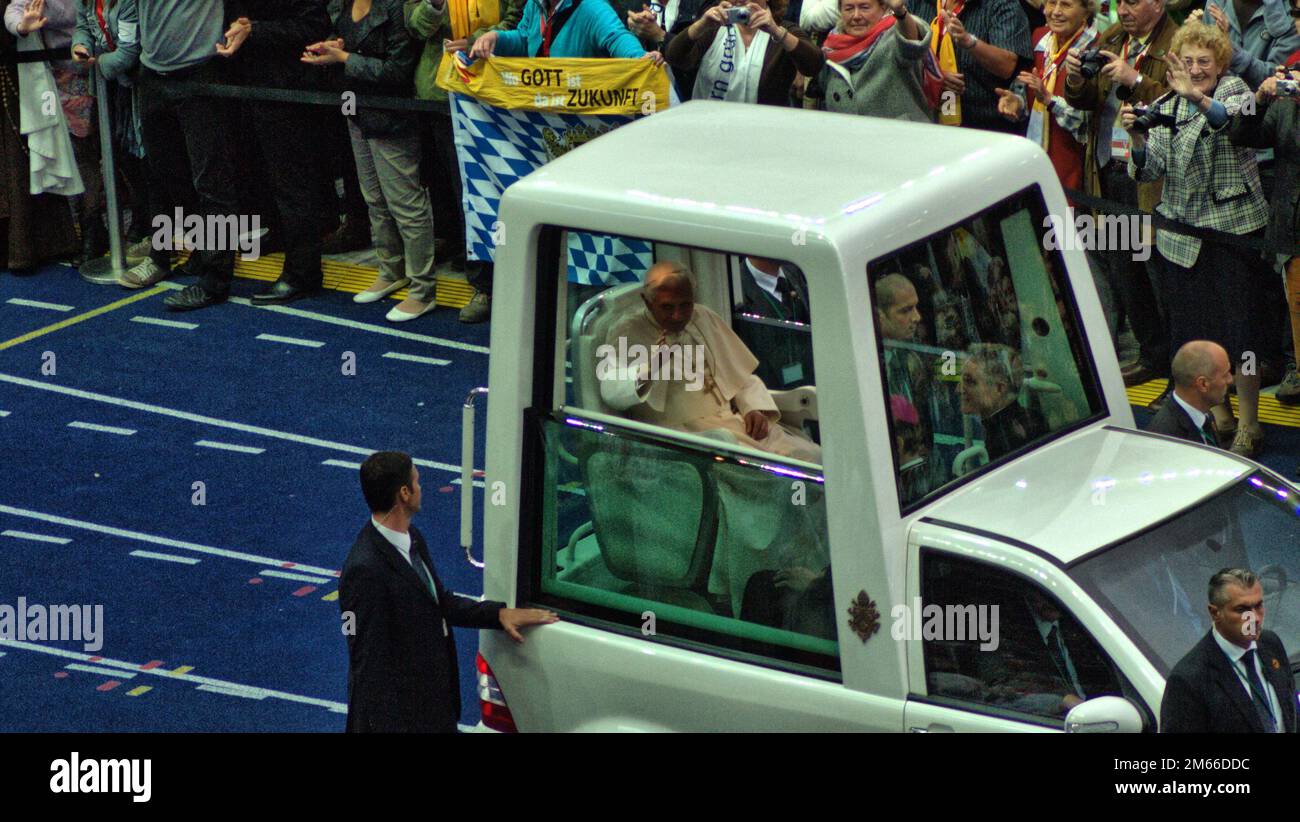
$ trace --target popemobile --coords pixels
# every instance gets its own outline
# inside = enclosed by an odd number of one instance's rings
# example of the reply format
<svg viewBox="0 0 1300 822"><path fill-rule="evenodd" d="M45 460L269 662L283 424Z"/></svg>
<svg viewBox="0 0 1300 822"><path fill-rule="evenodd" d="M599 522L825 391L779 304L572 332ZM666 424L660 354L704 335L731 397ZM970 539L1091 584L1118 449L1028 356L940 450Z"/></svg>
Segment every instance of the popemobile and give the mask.
<svg viewBox="0 0 1300 822"><path fill-rule="evenodd" d="M1300 594L1288 593L1300 570L1300 492L1266 468L1230 453L1136 430L1101 307L1079 243L1043 240L1055 224L1073 234L1066 200L1046 154L1028 140L983 132L769 107L693 101L621 127L563 155L509 188L500 203L499 288L494 296L484 483L472 483L475 390L466 402L462 540L469 554L473 485L483 484L484 593L488 598L559 611L562 622L535 629L521 646L495 631L481 632L478 682L485 726L498 730L1156 731L1166 675L1207 630L1206 583L1220 567L1250 567L1264 578L1266 626L1300 651ZM651 381L638 366L607 359L644 342L673 353ZM703 379L666 366L679 362L704 366ZM631 373L621 395L608 376Z"/></svg>

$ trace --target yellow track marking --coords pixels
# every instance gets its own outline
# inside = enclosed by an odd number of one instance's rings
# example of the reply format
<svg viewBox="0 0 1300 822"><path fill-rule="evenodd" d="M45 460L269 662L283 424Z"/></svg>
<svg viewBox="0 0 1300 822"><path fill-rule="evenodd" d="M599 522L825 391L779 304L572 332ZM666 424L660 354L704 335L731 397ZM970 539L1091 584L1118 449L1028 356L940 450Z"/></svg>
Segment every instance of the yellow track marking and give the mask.
<svg viewBox="0 0 1300 822"><path fill-rule="evenodd" d="M151 690L152 686L139 686L127 692L127 695L132 697L139 696Z"/></svg>
<svg viewBox="0 0 1300 822"><path fill-rule="evenodd" d="M1259 415L1261 422L1292 427L1300 427L1300 406L1290 406L1280 403L1273 397L1267 394L1261 394ZM1144 407L1154 400L1164 391L1166 380L1161 379L1128 388L1127 395L1131 405ZM1230 400L1235 414L1238 412L1238 401L1236 395L1230 395Z"/></svg>
<svg viewBox="0 0 1300 822"><path fill-rule="evenodd" d="M146 299L168 289L160 286L131 296L63 320L9 340L0 344L0 350L4 350L36 338L101 315L138 301Z"/></svg>

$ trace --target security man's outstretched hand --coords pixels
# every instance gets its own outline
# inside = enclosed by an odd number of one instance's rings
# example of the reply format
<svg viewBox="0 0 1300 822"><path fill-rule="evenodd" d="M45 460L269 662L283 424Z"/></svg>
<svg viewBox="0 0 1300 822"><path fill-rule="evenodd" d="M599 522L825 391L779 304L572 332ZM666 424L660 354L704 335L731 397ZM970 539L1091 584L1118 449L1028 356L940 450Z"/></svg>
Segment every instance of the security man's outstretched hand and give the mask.
<svg viewBox="0 0 1300 822"><path fill-rule="evenodd" d="M524 643L524 638L519 629L535 625L559 622L559 616L553 612L541 609L502 608L499 612L499 620L504 631L517 643Z"/></svg>

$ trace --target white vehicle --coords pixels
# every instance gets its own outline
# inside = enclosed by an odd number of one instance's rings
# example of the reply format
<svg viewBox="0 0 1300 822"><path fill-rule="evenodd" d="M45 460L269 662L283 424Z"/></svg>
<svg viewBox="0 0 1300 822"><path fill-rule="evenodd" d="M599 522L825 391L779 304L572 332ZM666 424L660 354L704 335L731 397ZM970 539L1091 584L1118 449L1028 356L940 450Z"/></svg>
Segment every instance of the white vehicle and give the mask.
<svg viewBox="0 0 1300 822"><path fill-rule="evenodd" d="M504 730L1150 731L1156 728L1166 673L1208 628L1205 585L1219 567L1247 566L1264 575L1268 626L1300 651L1300 594L1289 594L1290 579L1300 579L1300 495L1267 469L1229 453L1136 431L1086 258L1075 243L1043 243L1049 215L1066 216L1067 203L1047 157L1029 141L973 131L758 106L692 102L618 129L550 163L507 191L499 208L507 240L498 250L487 422L484 588L488 598L555 609L563 621L533 630L522 647L489 630L480 635L479 685L486 726ZM641 422L603 403L597 371L618 319L645 309L638 280L651 259L684 261L696 278L696 304L710 307L747 343L790 431L821 443L822 464L789 459L719 438ZM918 294L920 329L912 340L890 340L880 318L899 304L900 274ZM609 284L583 284L592 267L604 268ZM769 276L774 263L798 296Z"/></svg>

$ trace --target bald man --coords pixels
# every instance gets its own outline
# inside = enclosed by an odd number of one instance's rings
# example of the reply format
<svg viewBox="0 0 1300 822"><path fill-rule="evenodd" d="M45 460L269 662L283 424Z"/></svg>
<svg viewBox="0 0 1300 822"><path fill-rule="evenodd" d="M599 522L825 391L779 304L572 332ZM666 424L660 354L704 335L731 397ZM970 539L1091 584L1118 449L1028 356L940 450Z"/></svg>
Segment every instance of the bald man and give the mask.
<svg viewBox="0 0 1300 822"><path fill-rule="evenodd" d="M1146 430L1216 447L1219 445L1210 408L1225 402L1228 387L1233 381L1231 365L1225 349L1216 343L1205 340L1194 340L1183 345L1172 360L1171 375L1173 384L1172 401L1166 402L1152 420Z"/></svg>
<svg viewBox="0 0 1300 822"><path fill-rule="evenodd" d="M634 352L622 369L598 368L602 401L612 408L642 422L694 433L703 433L760 450L817 464L822 463L820 446L777 425L781 415L763 382L754 373L759 361L714 311L696 303L691 272L678 262L660 262L648 269L642 291L643 307L616 323L598 352L643 351L659 363L653 369L645 364L635 367Z"/></svg>

